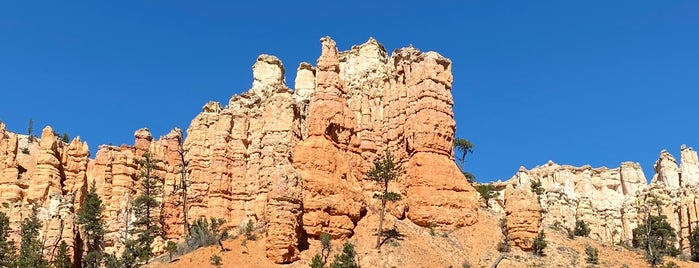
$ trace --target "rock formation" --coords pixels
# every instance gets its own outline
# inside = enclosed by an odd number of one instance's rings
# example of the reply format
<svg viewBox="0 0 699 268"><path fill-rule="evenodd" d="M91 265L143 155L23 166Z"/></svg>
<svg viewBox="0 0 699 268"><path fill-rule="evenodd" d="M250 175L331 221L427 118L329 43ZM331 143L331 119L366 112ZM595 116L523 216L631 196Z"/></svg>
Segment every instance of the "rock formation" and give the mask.
<svg viewBox="0 0 699 268"><path fill-rule="evenodd" d="M623 162L619 168L593 168L589 166L576 167L551 163L528 170L522 167L511 179L505 182L496 183L496 187L501 193L494 207L495 211L504 211L508 215L522 209L520 205L510 206L521 198L518 189L529 189L531 181L540 181L544 190L538 202L543 212L541 219L541 226L559 225L564 228L573 230L576 220L584 220L591 229L590 237L609 243L624 243L629 244L633 236L632 230L640 224L647 213L656 213L657 209L654 204L659 202L661 214L665 215L673 228L678 232L679 240L677 246L685 252L689 253L689 232L697 227L697 198L699 175L699 164L696 151L683 145L681 149L681 161L680 167L672 155L664 149L655 164L655 174L649 185L639 164L631 162ZM536 232L539 226L531 225L528 234ZM527 245L516 244L526 250ZM516 196L512 201L507 199Z"/></svg>
<svg viewBox="0 0 699 268"><path fill-rule="evenodd" d="M75 223L75 213L86 191L86 169L89 158L89 151L86 143L82 142L79 137L67 144L57 139L56 135L50 127L44 128L40 138L17 134L7 131L4 124L0 123L0 205L0 211L8 215L10 219L10 227L19 238L19 228L22 220L30 215L34 208L43 226L40 237L45 243L45 254L50 260L56 253L61 240L65 241L73 248L79 238L79 230Z"/></svg>
<svg viewBox="0 0 699 268"><path fill-rule="evenodd" d="M284 67L275 56L261 55L253 67L253 86L248 92L232 98L226 107L212 101L205 105L201 114L192 121L184 146L191 185L190 216L222 215L233 225L239 225L251 220L267 225L267 257L279 263L291 262L298 258L298 243L307 236L314 237L326 232L337 238L350 238L357 222L378 204L373 196L378 187L366 178L366 173L374 161L389 149L405 169L395 189L407 198L389 210L397 218L408 218L420 225L439 224L445 227L474 224L476 212L476 193L465 180L452 160L452 142L455 126L451 105L451 62L434 52L422 53L413 48L398 49L390 58L382 46L373 39L346 52L339 52L334 41L328 37L321 39L321 54L315 67L307 63L300 63L296 79L296 90L292 91L284 83Z"/></svg>
<svg viewBox="0 0 699 268"><path fill-rule="evenodd" d="M176 129L156 140L148 129L135 130L133 145L101 145L91 160L87 144L78 137L67 144L58 139L50 126L38 138L9 132L0 121L0 211L9 215L14 239L18 239L20 222L35 208L44 227L40 235L50 259L62 240L71 245L76 261L81 255L84 232L76 223L76 214L93 182L105 206L107 252L119 252L123 246L121 237L133 221L132 201L142 190L139 164L147 151L155 161L154 175L162 181L163 187L159 210L165 239L178 240L186 232L184 223L203 217L223 218L227 228L235 228L251 222L264 234L265 256L277 264L297 261L304 244L326 232L339 240L352 238L358 225L380 210L379 186L367 178L367 170L389 150L402 170L388 190L400 193L403 198L387 207L392 218L418 226L452 230L475 224L478 218L477 194L453 161L454 132L451 61L434 52L423 53L412 47L395 50L391 55L374 39L340 52L334 40L326 37L321 39L321 51L316 66L303 62L298 67L293 91L286 85L284 65L277 57L261 54L252 67L253 85L244 93L232 96L226 105L208 101L185 132ZM591 229L590 237L609 243L630 243L633 230L646 215L658 210L669 219L679 236L678 246L685 252L689 251L689 234L698 224L699 162L696 151L683 145L680 164L665 150L655 165L655 174L649 186L638 162L624 162L617 168L572 167L551 162L529 170L522 167L509 181L494 183L500 194L492 203L492 209L506 217L508 234L513 245L526 250L532 249L532 241L542 227L558 225L572 230L577 220L584 220ZM541 182L544 191L539 196L531 191L532 182ZM155 250L162 250L163 241L159 240Z"/></svg>
<svg viewBox="0 0 699 268"><path fill-rule="evenodd" d="M451 61L434 52L423 53L412 47L397 50L391 55L374 39L341 53L332 38L321 38L321 52L316 66L302 62L298 68L294 91L285 84L285 68L277 57L261 54L253 66L253 80L251 89L240 95L234 95L225 106L215 102L207 102L188 128L186 138L176 129L156 141L148 129L137 129L133 145L100 145L94 159L89 159L88 145L77 138L68 144L61 143L47 126L39 140L8 132L0 123L0 202L7 205L0 210L10 215L14 230L35 204L44 225L45 240L56 245L62 240L73 246L80 244L81 231L74 221L88 188L93 182L105 205L106 235L105 245L110 252L121 250L121 238L133 220L131 203L141 190L140 160L147 151L155 161L154 175L164 183L160 211L166 239L179 239L184 232L184 201L189 222L201 217L223 218L230 229L252 221L265 231L267 257L277 263L288 263L299 259L300 244L327 232L337 239L353 237L356 224L368 214L377 213L381 201L375 198L380 188L365 175L376 159L391 151L402 171L396 183L392 183L391 189L405 197L387 209L397 219L407 219L421 226L434 225L446 229L475 224L477 217L477 195L453 161L452 142L454 136ZM187 200L182 200L183 186L187 187ZM30 152L26 155L21 152L25 147Z"/></svg>
<svg viewBox="0 0 699 268"><path fill-rule="evenodd" d="M514 188L511 184L505 192L505 202L507 225L507 233L512 244L524 250L531 250L533 247L533 241L538 234L539 227L541 223L541 208L540 208L537 195L525 187Z"/></svg>

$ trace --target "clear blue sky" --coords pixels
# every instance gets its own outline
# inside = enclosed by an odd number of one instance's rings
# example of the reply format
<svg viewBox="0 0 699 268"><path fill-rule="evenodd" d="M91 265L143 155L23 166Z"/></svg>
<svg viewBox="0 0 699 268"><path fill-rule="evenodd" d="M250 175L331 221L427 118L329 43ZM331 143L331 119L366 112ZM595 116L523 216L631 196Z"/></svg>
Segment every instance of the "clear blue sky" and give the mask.
<svg viewBox="0 0 699 268"><path fill-rule="evenodd" d="M390 50L412 44L419 49L436 51L453 60L455 109L458 136L469 138L476 146L466 165L482 181L510 178L521 165L530 168L550 160L572 165L615 166L627 159L640 162L648 176L660 150L667 147L676 157L682 143L699 148L699 1L427 1L423 2L297 1L241 1L128 1L3 1L0 5L0 118L13 131L26 132L28 119L33 117L37 131L49 123L57 131L86 139L94 152L98 144L132 144L135 129L149 127L156 137L177 126L185 128L208 99L226 103L231 95L247 90L251 84L251 66L259 53L277 55L285 63L289 85L293 87L294 72L300 61L315 62L320 52L319 37L331 35L343 51L374 36Z"/></svg>

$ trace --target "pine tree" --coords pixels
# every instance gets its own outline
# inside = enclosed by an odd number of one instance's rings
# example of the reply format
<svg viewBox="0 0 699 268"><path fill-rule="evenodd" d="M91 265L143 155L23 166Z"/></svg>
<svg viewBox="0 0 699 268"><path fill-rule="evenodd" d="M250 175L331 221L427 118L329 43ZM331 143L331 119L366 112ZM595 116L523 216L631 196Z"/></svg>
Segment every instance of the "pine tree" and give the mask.
<svg viewBox="0 0 699 268"><path fill-rule="evenodd" d="M348 242L344 242L342 254L336 255L333 261L330 265L330 268L360 268L355 259L356 252L355 251L354 245Z"/></svg>
<svg viewBox="0 0 699 268"><path fill-rule="evenodd" d="M83 260L85 267L91 267L95 268L100 267L103 261L103 253L104 235L105 235L103 214L104 208L102 205L102 201L96 192L95 182L93 181L89 192L86 197L84 204L78 212L77 215L78 216L77 221L85 231L86 235L86 239L87 253Z"/></svg>
<svg viewBox="0 0 699 268"><path fill-rule="evenodd" d="M541 230L533 242L533 244L534 254L538 256L543 256L544 254L543 250L547 247L547 243L545 239L545 234L543 230Z"/></svg>
<svg viewBox="0 0 699 268"><path fill-rule="evenodd" d="M665 255L675 256L679 255L680 252L674 245L677 240L677 236L675 231L667 221L666 216L662 215L658 216L650 215L645 218L644 224L640 225L632 231L633 235L632 243L634 247L645 249L647 261L653 266L659 265L663 263L663 259Z"/></svg>
<svg viewBox="0 0 699 268"><path fill-rule="evenodd" d="M68 254L68 247L65 241L61 241L58 252L53 262L52 263L54 268L71 268L72 264L70 258Z"/></svg>
<svg viewBox="0 0 699 268"><path fill-rule="evenodd" d="M5 213L0 212L0 267L13 267L16 259L16 249L14 241L9 240L10 227L9 224L9 219Z"/></svg>
<svg viewBox="0 0 699 268"><path fill-rule="evenodd" d="M698 262L699 262L699 230L695 229L691 229L690 236L689 235L690 246L691 256L693 261Z"/></svg>
<svg viewBox="0 0 699 268"><path fill-rule="evenodd" d="M473 149L474 145L470 141L466 139L458 137L454 139L454 146L455 150L461 152L460 156L458 153L455 154L458 165L461 171L469 182L475 182L475 176L469 172L465 170L465 158L468 153L473 153Z"/></svg>
<svg viewBox="0 0 699 268"><path fill-rule="evenodd" d="M487 208L491 207L490 206L489 200L491 199L499 196L499 193L495 191L495 186L491 183L487 184L481 184L477 186L477 191L484 200Z"/></svg>
<svg viewBox="0 0 699 268"><path fill-rule="evenodd" d="M32 142L33 140L33 118L30 118L28 124L27 132L29 137L29 141Z"/></svg>
<svg viewBox="0 0 699 268"><path fill-rule="evenodd" d="M162 180L156 176L154 172L156 167L157 160L153 159L150 153L147 151L139 161L140 171L139 175L141 183L142 191L140 195L135 198L133 203L135 219L134 224L136 237L136 247L138 255L140 261L147 261L153 256L151 243L152 244L155 238L161 234L159 209L160 203L155 198L162 192Z"/></svg>
<svg viewBox="0 0 699 268"><path fill-rule="evenodd" d="M377 243L376 248L379 249L381 245L381 238L383 234L383 224L385 216L385 208L388 201L396 201L401 199L401 195L397 193L388 191L388 184L391 180L395 180L398 176L399 168L395 162L391 153L387 150L384 157L375 161L374 162L374 166L368 173L368 178L382 184L381 205L380 218L377 233Z"/></svg>
<svg viewBox="0 0 699 268"><path fill-rule="evenodd" d="M17 262L17 266L22 267L43 268L48 267L48 263L43 255L43 247L42 243L39 239L39 234L41 227L41 225L37 217L37 212L36 208L33 208L32 213L29 218L24 219L21 225L21 239L19 256Z"/></svg>
<svg viewBox="0 0 699 268"><path fill-rule="evenodd" d="M594 265L599 264L599 250L589 245L587 245L585 251L587 256L586 261L588 264L592 264Z"/></svg>

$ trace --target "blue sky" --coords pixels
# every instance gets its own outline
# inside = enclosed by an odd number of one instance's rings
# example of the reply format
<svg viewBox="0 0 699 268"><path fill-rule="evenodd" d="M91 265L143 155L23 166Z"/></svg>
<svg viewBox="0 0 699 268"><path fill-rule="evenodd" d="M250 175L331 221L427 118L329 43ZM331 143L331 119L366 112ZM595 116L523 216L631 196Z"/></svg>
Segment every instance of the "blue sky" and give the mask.
<svg viewBox="0 0 699 268"><path fill-rule="evenodd" d="M94 151L99 144L132 144L134 130L148 126L157 137L176 127L186 128L208 99L226 103L231 95L247 90L252 83L251 66L259 53L276 54L286 64L288 85L293 86L295 70L301 60L315 63L320 51L319 37L331 35L343 51L374 36L390 51L411 44L420 49L436 51L453 60L455 111L457 135L472 140L476 151L467 159L467 167L481 181L509 179L521 165L530 168L550 160L572 165L614 166L629 160L641 162L647 176L652 175L652 165L663 147L678 157L680 144L699 147L699 126L697 101L699 78L699 1L440 1L414 2L352 1L246 1L242 4L231 1L70 1L3 1L0 5L0 118L13 131L24 132L31 117L37 130L49 124L58 132L83 137Z"/></svg>

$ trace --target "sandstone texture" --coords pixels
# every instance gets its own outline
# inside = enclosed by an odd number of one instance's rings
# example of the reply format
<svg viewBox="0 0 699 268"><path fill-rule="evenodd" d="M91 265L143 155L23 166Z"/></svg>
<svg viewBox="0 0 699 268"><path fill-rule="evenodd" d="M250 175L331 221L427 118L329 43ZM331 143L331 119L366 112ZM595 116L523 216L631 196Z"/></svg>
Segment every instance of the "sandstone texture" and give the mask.
<svg viewBox="0 0 699 268"><path fill-rule="evenodd" d="M699 164L696 151L683 145L681 149L681 161L677 161L669 152L663 149L654 167L655 174L649 185L639 163L625 162L616 168L593 168L589 166L577 167L556 164L552 162L528 170L522 167L509 181L494 183L500 194L492 204L495 211L504 212L508 218L508 224L517 224L510 222L510 214L523 211L518 201L522 192L530 191L531 182L540 182L544 191L536 202L542 209L541 226L533 225L529 226L528 234L532 234L542 227L550 227L556 225L566 229L574 229L576 220L584 220L591 229L590 238L608 243L621 243L630 244L633 236L632 230L640 224L647 213L656 213L659 209L678 233L679 240L677 246L685 253L689 253L689 235L699 222L697 211L697 198L699 175ZM527 249L528 245L515 242L521 249ZM658 202L662 205L658 208L653 204Z"/></svg>
<svg viewBox="0 0 699 268"><path fill-rule="evenodd" d="M514 188L510 185L505 193L505 212L507 223L507 233L512 244L524 250L531 250L533 246L533 240L538 234L539 227L541 223L541 209L537 200L537 195L528 189L523 187Z"/></svg>
<svg viewBox="0 0 699 268"><path fill-rule="evenodd" d="M455 130L453 111L451 61L435 52L422 52L412 47L399 49L390 54L373 38L347 51L340 51L330 37L320 39L320 55L315 66L309 63L301 63L296 71L295 90L286 85L283 62L271 55L260 55L252 68L252 86L248 91L231 97L228 103L208 102L184 133L178 128L156 140L146 128L135 131L133 145L101 145L91 160L87 144L77 138L68 144L62 143L48 127L35 139L9 132L0 123L0 202L8 204L0 209L10 215L14 229L32 206L37 205L47 242L56 245L63 239L77 251L82 230L75 223L75 217L92 182L105 205L106 251L117 252L122 248L121 239L134 219L130 203L142 191L139 161L147 151L155 161L154 175L163 182L162 196L157 197L162 205L156 213L160 215L166 239L177 240L184 234L184 217L189 222L201 217L224 218L227 228L236 228L251 222L264 233L265 256L274 263L290 263L299 259L303 245L325 233L342 240L353 238L359 222L369 216L376 217L380 210L379 186L365 175L376 159L391 151L401 169L398 179L390 184L390 190L401 194L403 198L387 207L391 218L406 221L420 227L437 226L445 231L472 225L478 221L477 194L454 163L452 146ZM29 154L22 154L23 148L29 148ZM183 199L184 187L188 196Z"/></svg>

